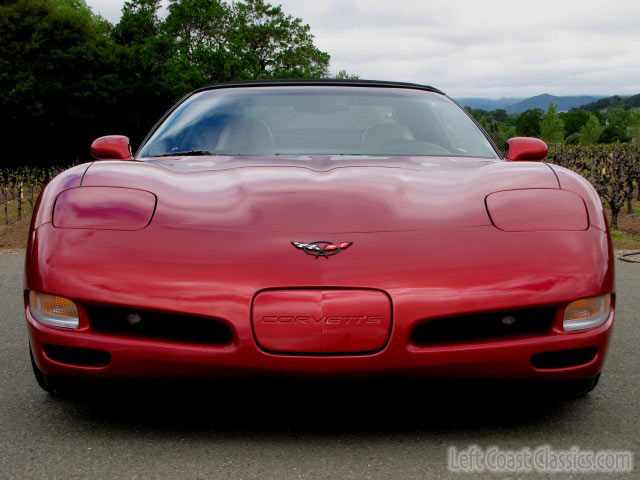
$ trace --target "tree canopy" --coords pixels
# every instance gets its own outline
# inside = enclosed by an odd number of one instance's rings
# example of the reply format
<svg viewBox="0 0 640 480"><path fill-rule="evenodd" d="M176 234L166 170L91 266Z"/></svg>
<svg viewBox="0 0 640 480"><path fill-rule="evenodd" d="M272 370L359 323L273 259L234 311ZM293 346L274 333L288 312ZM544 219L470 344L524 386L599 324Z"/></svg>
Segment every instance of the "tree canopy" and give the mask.
<svg viewBox="0 0 640 480"><path fill-rule="evenodd" d="M0 5L0 105L3 113L0 122L8 163L69 164L88 159L88 146L95 137L106 134L127 134L136 146L155 122L172 104L189 91L207 84L233 80L268 78L326 77L329 73L329 55L316 47L308 25L263 0L248 0L229 2L221 0L171 0L166 18L159 17L160 0L129 0L124 3L121 20L115 25L92 13L83 0L5 0ZM47 147L36 154L33 144Z"/></svg>
<svg viewBox="0 0 640 480"><path fill-rule="evenodd" d="M540 124L542 120L543 112L540 108L534 108L526 111L520 114L516 122L516 134L520 136L527 136L536 137L540 136Z"/></svg>
<svg viewBox="0 0 640 480"><path fill-rule="evenodd" d="M548 110L542 117L540 123L540 138L548 144L560 144L564 142L565 134L564 123L557 113L557 104L550 103Z"/></svg>
<svg viewBox="0 0 640 480"><path fill-rule="evenodd" d="M605 109L612 108L621 108L627 110L640 107L640 94L627 97L621 97L617 95L603 98L582 106L581 109L590 112L594 112Z"/></svg>
<svg viewBox="0 0 640 480"><path fill-rule="evenodd" d="M572 110L568 112L563 112L559 114L560 119L563 121L564 125L565 133L567 137L578 132L581 128L588 120L590 118L590 114L583 110Z"/></svg>
<svg viewBox="0 0 640 480"><path fill-rule="evenodd" d="M587 121L581 128L579 132L579 140L581 144L592 144L597 143L603 130L603 128L598 119L595 115L590 115Z"/></svg>
<svg viewBox="0 0 640 480"><path fill-rule="evenodd" d="M540 137L546 142L552 144L591 144L596 143L605 144L621 142L640 143L640 109L631 110L617 107L591 113L581 109L573 109L567 112L558 113L556 104L552 104L546 113L539 109L531 109L519 114L508 114L503 110L486 111L472 108L466 108L491 136L499 147L503 146L505 140L513 135Z"/></svg>

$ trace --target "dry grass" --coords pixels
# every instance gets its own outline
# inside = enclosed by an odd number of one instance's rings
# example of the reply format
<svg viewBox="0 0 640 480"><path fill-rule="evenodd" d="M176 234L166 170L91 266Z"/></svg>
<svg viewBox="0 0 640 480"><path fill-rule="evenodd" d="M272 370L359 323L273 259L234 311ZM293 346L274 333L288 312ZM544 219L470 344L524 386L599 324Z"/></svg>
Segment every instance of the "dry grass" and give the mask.
<svg viewBox="0 0 640 480"><path fill-rule="evenodd" d="M640 250L640 236L635 235L630 235L623 233L619 231L611 231L612 240L614 245L614 249L619 250Z"/></svg>
<svg viewBox="0 0 640 480"><path fill-rule="evenodd" d="M634 200L632 207L633 213L629 214L626 213L627 209L625 205L620 213L618 219L618 231L612 231L612 238L615 249L628 250L640 250L640 202ZM610 217L610 211L606 210L608 220Z"/></svg>
<svg viewBox="0 0 640 480"><path fill-rule="evenodd" d="M22 203L21 218L18 218L18 201L8 201L6 213L4 204L0 205L0 249L25 249L27 244L29 227L32 214L31 206L26 194ZM34 194L35 198L37 198L37 194Z"/></svg>
<svg viewBox="0 0 640 480"><path fill-rule="evenodd" d="M30 223L30 218L24 218L20 221L15 221L8 225L0 224L0 249L8 250L21 249L25 249L27 244L29 227ZM29 212L28 217L31 216Z"/></svg>

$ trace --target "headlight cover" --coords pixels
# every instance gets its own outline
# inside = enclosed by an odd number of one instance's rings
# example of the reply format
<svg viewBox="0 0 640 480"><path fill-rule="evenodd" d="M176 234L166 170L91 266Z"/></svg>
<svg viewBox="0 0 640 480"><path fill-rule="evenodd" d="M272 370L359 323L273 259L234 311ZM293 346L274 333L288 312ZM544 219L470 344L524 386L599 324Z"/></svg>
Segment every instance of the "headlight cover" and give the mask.
<svg viewBox="0 0 640 480"><path fill-rule="evenodd" d="M509 232L553 231L578 231L588 229L589 225L588 213L583 199L577 194L571 191L551 189L522 189L495 192L487 196L485 200L487 211L495 227L501 230Z"/></svg>
<svg viewBox="0 0 640 480"><path fill-rule="evenodd" d="M32 290L29 294L29 309L33 317L39 322L46 325L58 327L74 329L78 327L79 323L78 309L74 302L64 297L40 293Z"/></svg>
<svg viewBox="0 0 640 480"><path fill-rule="evenodd" d="M570 303L565 309L563 321L563 327L565 331L575 331L584 330L596 327L604 323L609 317L611 310L611 293L605 295L581 299Z"/></svg>
<svg viewBox="0 0 640 480"><path fill-rule="evenodd" d="M139 230L145 228L150 222L154 214L156 203L156 196L150 192L136 189L116 187L78 187L61 192L54 205L53 220L54 227L72 229L76 228L122 230Z"/></svg>

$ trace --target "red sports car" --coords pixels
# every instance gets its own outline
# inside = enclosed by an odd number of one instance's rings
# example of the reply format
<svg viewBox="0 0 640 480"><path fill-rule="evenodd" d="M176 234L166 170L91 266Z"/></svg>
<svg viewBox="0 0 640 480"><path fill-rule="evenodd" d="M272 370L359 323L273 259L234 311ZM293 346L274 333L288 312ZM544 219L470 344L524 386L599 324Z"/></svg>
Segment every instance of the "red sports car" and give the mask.
<svg viewBox="0 0 640 480"><path fill-rule="evenodd" d="M504 159L489 137L466 112L436 88L404 83L332 80L247 82L214 85L188 94L157 123L134 156L126 136L101 137L92 144L91 153L98 161L75 166L53 179L40 196L31 227L26 264L25 303L35 377L45 390L56 390L64 380L85 378L258 376L403 377L458 377L551 380L586 391L594 387L602 368L614 318L614 269L610 238L600 199L588 182L570 170L544 163L547 145L534 138L511 138Z"/></svg>

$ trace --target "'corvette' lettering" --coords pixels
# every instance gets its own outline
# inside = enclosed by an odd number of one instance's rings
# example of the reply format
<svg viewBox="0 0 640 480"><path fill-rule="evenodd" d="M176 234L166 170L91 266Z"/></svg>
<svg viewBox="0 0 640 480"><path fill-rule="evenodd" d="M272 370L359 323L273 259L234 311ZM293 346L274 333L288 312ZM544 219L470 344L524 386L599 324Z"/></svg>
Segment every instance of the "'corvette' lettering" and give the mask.
<svg viewBox="0 0 640 480"><path fill-rule="evenodd" d="M378 324L382 323L382 316L369 316L365 315L359 316L323 316L319 317L311 316L263 316L260 323L289 324L316 325L320 324L333 325L365 325Z"/></svg>

